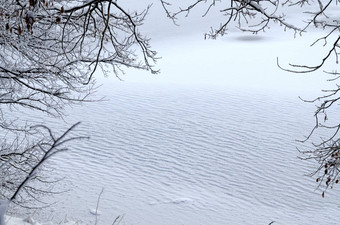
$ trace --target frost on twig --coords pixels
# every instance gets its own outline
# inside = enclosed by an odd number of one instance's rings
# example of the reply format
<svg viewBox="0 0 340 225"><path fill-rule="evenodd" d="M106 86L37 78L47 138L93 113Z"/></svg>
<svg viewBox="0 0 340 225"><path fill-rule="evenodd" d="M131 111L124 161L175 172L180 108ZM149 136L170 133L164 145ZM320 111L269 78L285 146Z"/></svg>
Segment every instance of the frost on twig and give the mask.
<svg viewBox="0 0 340 225"><path fill-rule="evenodd" d="M274 23L278 24L286 29L293 30L295 33L302 32L302 29L295 25L286 21L284 13L280 13L279 9L283 8L283 2L279 0L224 0L220 1L216 0L197 0L184 4L178 9L168 1L164 0L160 0L167 16L176 23L178 16L184 14L188 16L191 12L197 8L205 9L204 12L203 17L207 16L214 8L218 8L217 13L222 15L224 19L220 21L220 26L216 28L212 27L210 32L205 34L205 37L216 39L219 36L226 34L228 28L232 26L238 27L241 31L250 32L256 34L261 31L269 29L271 24ZM211 13L216 13L215 11Z"/></svg>
<svg viewBox="0 0 340 225"><path fill-rule="evenodd" d="M20 0L0 0L0 85L4 88L0 89L0 104L18 106L41 111L58 116L65 104L72 104L86 101L93 90L95 71L101 70L105 75L113 74L119 77L124 68L133 68L147 70L154 74L159 71L153 67L157 59L156 52L151 49L150 40L139 32L139 28L142 24L148 12L149 8L141 12L133 11L131 12L119 5L117 1L105 0L80 1Z"/></svg>

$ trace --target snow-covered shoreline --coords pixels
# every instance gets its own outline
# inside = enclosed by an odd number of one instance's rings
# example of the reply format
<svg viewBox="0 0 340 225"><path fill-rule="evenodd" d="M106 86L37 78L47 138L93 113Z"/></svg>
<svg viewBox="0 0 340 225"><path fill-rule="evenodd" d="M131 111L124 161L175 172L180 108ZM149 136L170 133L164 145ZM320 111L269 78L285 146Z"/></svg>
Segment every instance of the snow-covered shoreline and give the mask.
<svg viewBox="0 0 340 225"><path fill-rule="evenodd" d="M54 225L56 224L50 221L46 222L39 222L34 220L33 218L29 217L25 218L25 219L17 217L7 216L5 218L5 225ZM70 221L62 223L58 223L58 224L63 225L82 225L78 222Z"/></svg>

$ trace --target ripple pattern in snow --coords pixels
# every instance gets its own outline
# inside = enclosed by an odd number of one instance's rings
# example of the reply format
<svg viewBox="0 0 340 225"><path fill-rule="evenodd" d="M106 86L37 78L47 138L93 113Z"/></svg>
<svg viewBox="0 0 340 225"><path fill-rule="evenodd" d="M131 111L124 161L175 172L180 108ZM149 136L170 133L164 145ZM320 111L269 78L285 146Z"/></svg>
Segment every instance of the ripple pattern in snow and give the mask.
<svg viewBox="0 0 340 225"><path fill-rule="evenodd" d="M295 139L303 137L313 124L312 109L294 98L263 93L240 93L236 90L231 90L166 86L130 85L120 85L102 88L109 100L70 109L66 120L70 122L84 121L78 131L80 135L89 135L91 139L74 145L72 150L54 162L58 174L67 175L67 181L72 182L71 191L58 197L61 201L53 213L62 216L73 210L72 214L88 224L93 224L94 217L89 211L95 207L99 193L104 188L100 208L102 213L99 217L100 224L111 224L116 216L125 214L125 224L157 225L200 224L220 225L225 224L269 224L272 220L277 224L334 224L334 217L340 216L339 208L340 196L337 188L328 193L325 199L321 198L320 191L314 191L315 183L303 174L312 170L309 164L298 159L296 148L299 144Z"/></svg>

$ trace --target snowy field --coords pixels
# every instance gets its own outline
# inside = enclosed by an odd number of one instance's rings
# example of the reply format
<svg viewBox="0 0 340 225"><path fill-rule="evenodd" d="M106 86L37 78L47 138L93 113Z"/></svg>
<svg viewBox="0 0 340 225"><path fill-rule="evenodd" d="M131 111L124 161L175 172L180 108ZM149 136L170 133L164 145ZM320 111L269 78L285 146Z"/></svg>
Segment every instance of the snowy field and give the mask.
<svg viewBox="0 0 340 225"><path fill-rule="evenodd" d="M320 90L330 86L322 72L304 75L289 74L276 67L276 57L284 65L293 63L319 62L315 56L324 50L319 46L307 48L320 33L311 33L294 39L294 35L275 26L267 32L254 35L239 32L232 28L228 36L215 40L203 40L203 33L209 29L209 24L215 19L203 20L197 15L183 21L182 26L176 27L167 20L156 3L145 25L145 31L153 40L152 45L162 58L157 65L161 70L161 75L152 75L142 71L127 70L121 81L114 78L103 78L98 73L98 83L103 85L96 94L98 98L105 96L106 101L91 103L66 110L65 124L46 117L45 122L63 130L74 122L83 121L78 130L79 135L91 136L91 140L74 143L71 151L58 156L50 163L56 177L66 177L58 185L68 192L50 197L46 196L46 201L59 201L55 205L32 213L43 225L45 221L59 222L67 218L81 224L94 224L96 206L100 192L104 189L99 206L98 225L111 225L117 216L124 216L121 224L160 225L177 225L268 224L273 221L277 224L338 224L336 220L340 215L340 192L337 186L322 198L314 180L304 174L313 171L315 165L298 159L299 154L295 147L305 147L294 140L304 138L314 125L313 113L314 107L299 100L298 95L306 98L318 96ZM11 225L19 225L18 220L12 219ZM40 116L32 115L31 119L38 121ZM133 6L132 1L125 1Z"/></svg>
<svg viewBox="0 0 340 225"><path fill-rule="evenodd" d="M314 191L316 182L303 174L313 171L311 165L297 158L298 154L296 147L302 147L295 140L308 132L314 121L311 115L312 107L307 107L295 97L274 94L270 92L253 91L240 93L239 89L177 86L172 85L112 84L102 87L109 101L73 109L69 118L70 122L81 120L84 122L79 130L79 135L91 135L91 141L76 144L72 150L54 162L55 174L68 176L64 189L71 188L70 192L54 197L60 199L61 203L45 210L42 216L53 215L61 218L66 215L71 219L77 219L86 224L94 224L93 212L100 192L104 188L99 209L101 213L99 217L100 224L111 224L117 215L124 215L125 224L165 224L267 224L273 220L278 224L332 224L333 220L330 216L339 215L339 196L337 187L322 198L320 191Z"/></svg>

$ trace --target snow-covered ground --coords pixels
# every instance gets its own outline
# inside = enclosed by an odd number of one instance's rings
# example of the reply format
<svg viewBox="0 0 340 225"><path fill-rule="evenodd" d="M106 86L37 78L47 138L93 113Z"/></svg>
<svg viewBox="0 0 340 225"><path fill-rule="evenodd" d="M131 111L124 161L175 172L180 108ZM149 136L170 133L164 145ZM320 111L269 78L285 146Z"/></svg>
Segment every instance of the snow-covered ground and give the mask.
<svg viewBox="0 0 340 225"><path fill-rule="evenodd" d="M51 222L44 222L46 223L39 222L30 217L27 217L26 219L15 217L11 217L9 216L5 218L6 225L55 225L55 223ZM76 222L68 221L70 222L60 223L57 224L61 225L81 225L80 223Z"/></svg>

